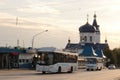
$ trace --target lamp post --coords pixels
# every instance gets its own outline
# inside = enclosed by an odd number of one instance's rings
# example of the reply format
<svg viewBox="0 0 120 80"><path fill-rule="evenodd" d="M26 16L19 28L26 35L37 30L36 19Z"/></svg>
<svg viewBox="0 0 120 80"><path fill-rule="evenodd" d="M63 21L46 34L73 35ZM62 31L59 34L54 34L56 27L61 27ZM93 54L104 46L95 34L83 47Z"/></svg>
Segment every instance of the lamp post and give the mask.
<svg viewBox="0 0 120 80"><path fill-rule="evenodd" d="M34 41L35 37L43 33L48 31L49 30L45 30L41 32L34 35L32 39L32 50L34 46Z"/></svg>

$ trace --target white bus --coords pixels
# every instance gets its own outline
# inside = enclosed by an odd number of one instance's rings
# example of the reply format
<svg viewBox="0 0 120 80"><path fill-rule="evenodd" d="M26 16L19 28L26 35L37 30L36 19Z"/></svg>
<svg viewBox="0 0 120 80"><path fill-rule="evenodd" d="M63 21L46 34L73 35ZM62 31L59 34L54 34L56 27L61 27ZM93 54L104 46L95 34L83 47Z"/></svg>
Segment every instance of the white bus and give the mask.
<svg viewBox="0 0 120 80"><path fill-rule="evenodd" d="M77 62L78 58L78 54L74 53L65 52L57 51L38 51L38 61L36 65L36 71L44 73L49 72L70 72L70 73L77 70L78 68L78 63Z"/></svg>
<svg viewBox="0 0 120 80"><path fill-rule="evenodd" d="M103 58L99 57L86 57L86 69L87 71L92 70L92 71L95 70L100 70L104 68L104 64L103 60L104 62Z"/></svg>

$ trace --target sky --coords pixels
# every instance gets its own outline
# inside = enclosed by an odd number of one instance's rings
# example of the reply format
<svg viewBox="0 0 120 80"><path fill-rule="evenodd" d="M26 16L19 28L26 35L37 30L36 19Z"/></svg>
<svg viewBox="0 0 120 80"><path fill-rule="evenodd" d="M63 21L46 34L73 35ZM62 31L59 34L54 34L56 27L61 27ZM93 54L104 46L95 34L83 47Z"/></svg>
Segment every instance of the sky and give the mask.
<svg viewBox="0 0 120 80"><path fill-rule="evenodd" d="M94 13L96 13L97 17L97 22L99 26L100 24L101 38L101 43L104 43L104 40L107 39L110 47L111 49L120 47L120 36L119 38L120 32L120 5L120 1L118 0L0 0L0 46L9 46L13 47L17 45L17 40L19 40L19 45L22 47L31 47L32 43L33 36L39 33L41 33L39 35L35 37L34 42L34 47L38 48L43 47L50 47L65 48L69 38L71 39L71 43L79 43L80 38L79 37L79 27L85 24L87 20L87 13L89 16L89 23L92 24L94 18L93 17ZM16 23L16 19L18 18L17 25ZM48 33L43 31L48 30Z"/></svg>

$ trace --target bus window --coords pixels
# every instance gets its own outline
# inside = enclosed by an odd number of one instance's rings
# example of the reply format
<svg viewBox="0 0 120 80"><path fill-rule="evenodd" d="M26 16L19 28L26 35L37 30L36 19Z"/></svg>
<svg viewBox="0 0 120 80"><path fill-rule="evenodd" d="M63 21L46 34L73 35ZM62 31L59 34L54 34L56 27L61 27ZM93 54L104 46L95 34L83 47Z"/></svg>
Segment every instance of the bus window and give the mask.
<svg viewBox="0 0 120 80"><path fill-rule="evenodd" d="M39 56L40 56L37 63L40 64L46 65L53 64L53 53L49 53L45 52L47 53L40 53Z"/></svg>
<svg viewBox="0 0 120 80"><path fill-rule="evenodd" d="M28 61L30 60L26 59L26 63L30 62Z"/></svg>
<svg viewBox="0 0 120 80"><path fill-rule="evenodd" d="M53 64L53 54L51 53L49 54L47 54L46 58L47 56L47 60L46 63L49 64Z"/></svg>
<svg viewBox="0 0 120 80"><path fill-rule="evenodd" d="M21 63L21 59L19 59L19 63Z"/></svg>

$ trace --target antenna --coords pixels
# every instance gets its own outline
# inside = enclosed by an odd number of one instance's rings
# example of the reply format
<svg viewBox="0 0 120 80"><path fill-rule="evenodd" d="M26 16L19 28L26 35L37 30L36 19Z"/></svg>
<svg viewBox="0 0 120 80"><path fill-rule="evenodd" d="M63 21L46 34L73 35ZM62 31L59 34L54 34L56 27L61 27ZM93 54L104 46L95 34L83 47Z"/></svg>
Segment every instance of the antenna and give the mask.
<svg viewBox="0 0 120 80"><path fill-rule="evenodd" d="M20 36L17 36L17 47L19 47L19 38L18 37ZM18 17L16 17L16 28L18 25Z"/></svg>

